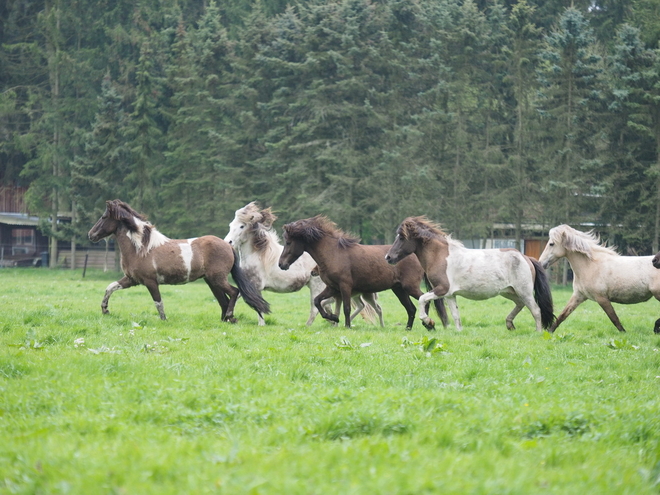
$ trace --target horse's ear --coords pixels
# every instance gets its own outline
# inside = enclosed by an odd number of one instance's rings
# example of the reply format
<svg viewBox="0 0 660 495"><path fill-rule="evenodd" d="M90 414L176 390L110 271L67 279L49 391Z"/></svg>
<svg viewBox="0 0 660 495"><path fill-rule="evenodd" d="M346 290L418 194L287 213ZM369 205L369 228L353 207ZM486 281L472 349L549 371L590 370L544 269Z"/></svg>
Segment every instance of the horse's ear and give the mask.
<svg viewBox="0 0 660 495"><path fill-rule="evenodd" d="M132 211L125 205L122 207L118 207L115 205L114 213L114 217L118 220L124 222L127 227L131 232L135 232L139 230ZM118 199L117 203L121 203Z"/></svg>

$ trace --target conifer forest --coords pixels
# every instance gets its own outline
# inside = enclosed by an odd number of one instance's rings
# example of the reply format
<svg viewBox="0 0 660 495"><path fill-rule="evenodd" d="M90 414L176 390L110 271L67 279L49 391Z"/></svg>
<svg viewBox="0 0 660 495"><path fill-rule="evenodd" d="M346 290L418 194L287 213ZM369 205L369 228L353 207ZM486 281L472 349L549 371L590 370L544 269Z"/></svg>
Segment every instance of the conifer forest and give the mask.
<svg viewBox="0 0 660 495"><path fill-rule="evenodd" d="M72 211L72 223L43 228L53 238L86 240L86 233L103 210L105 200L120 198L144 213L169 237L224 236L235 210L254 200L277 211L278 224L323 213L367 242L391 242L397 225L408 215L427 215L457 238L486 238L496 223L511 224L519 235L526 225L554 226L563 223L600 230L626 254L652 254L660 248L660 0L290 0L6 0L0 4L0 186L25 186L29 212L47 220L61 211Z"/></svg>

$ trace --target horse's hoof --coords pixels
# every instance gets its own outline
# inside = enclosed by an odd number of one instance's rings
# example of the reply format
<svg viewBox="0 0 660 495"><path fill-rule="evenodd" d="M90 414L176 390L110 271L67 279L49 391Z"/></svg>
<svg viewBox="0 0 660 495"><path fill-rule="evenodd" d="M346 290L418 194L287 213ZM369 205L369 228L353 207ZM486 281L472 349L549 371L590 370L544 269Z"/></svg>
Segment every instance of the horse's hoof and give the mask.
<svg viewBox="0 0 660 495"><path fill-rule="evenodd" d="M422 320L422 323L425 328L430 331L435 329L435 323L432 319L428 319L428 323L426 320Z"/></svg>
<svg viewBox="0 0 660 495"><path fill-rule="evenodd" d="M339 323L339 319L338 316L330 314L327 318L328 320L334 323Z"/></svg>
<svg viewBox="0 0 660 495"><path fill-rule="evenodd" d="M226 322L234 324L237 323L238 320L235 317L231 316L232 317L227 317L223 320Z"/></svg>
<svg viewBox="0 0 660 495"><path fill-rule="evenodd" d="M660 334L660 319L657 319L654 326L654 333L658 334L659 332Z"/></svg>
<svg viewBox="0 0 660 495"><path fill-rule="evenodd" d="M109 310L106 308L102 308L102 314L109 314Z"/></svg>

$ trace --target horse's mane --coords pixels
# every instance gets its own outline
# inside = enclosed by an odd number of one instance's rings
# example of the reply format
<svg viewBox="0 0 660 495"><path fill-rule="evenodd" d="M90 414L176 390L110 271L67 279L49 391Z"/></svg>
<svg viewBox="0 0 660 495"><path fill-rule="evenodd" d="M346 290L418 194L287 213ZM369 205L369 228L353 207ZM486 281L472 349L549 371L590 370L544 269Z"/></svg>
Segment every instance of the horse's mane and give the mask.
<svg viewBox="0 0 660 495"><path fill-rule="evenodd" d="M126 203L117 199L118 200L107 201L106 206L108 214L112 219L122 222L128 230L128 236L138 252L145 256L154 248L166 243L169 239L157 230L147 219L146 215L140 213L133 209Z"/></svg>
<svg viewBox="0 0 660 495"><path fill-rule="evenodd" d="M256 201L252 201L241 209L236 210L235 214L235 218L248 226L251 236L252 247L257 252L270 264L275 264L273 260L279 257L279 253L274 247L274 245L279 245L279 237L272 227L277 217L273 212L271 207L262 210Z"/></svg>
<svg viewBox="0 0 660 495"><path fill-rule="evenodd" d="M606 246L600 243L600 238L593 231L585 232L579 231L565 224L562 224L549 230L549 238L550 242L555 242L560 244L567 250L584 254L588 259L593 259L593 252L599 252L619 256L619 255L613 247Z"/></svg>
<svg viewBox="0 0 660 495"><path fill-rule="evenodd" d="M273 224L277 217L272 211L271 207L261 210L257 202L253 201L248 204L243 208L236 210L235 215L236 218L243 223L253 225L259 223L263 224L265 227L270 228Z"/></svg>
<svg viewBox="0 0 660 495"><path fill-rule="evenodd" d="M453 244L461 245L461 243L451 238L451 236L444 231L439 224L433 222L425 216L407 217L399 226L396 233L405 240L414 239L419 239L425 243L431 240L441 238Z"/></svg>
<svg viewBox="0 0 660 495"><path fill-rule="evenodd" d="M317 215L317 216L287 224L283 227L284 231L288 237L302 240L308 244L317 242L325 237L333 237L337 239L339 247L344 248L360 243L360 238L348 234L343 231L333 222L323 215Z"/></svg>

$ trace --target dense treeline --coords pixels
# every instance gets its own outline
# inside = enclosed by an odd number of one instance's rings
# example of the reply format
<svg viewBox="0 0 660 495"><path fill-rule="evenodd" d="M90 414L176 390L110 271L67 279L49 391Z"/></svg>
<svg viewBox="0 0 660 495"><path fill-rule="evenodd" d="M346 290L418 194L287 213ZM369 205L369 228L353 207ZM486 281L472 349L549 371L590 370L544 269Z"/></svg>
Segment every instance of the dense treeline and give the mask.
<svg viewBox="0 0 660 495"><path fill-rule="evenodd" d="M86 0L8 0L0 10L0 183L28 185L30 209L48 219L57 211L73 211L72 226L51 224L48 234L61 239L80 238L102 210L104 199L120 198L146 213L170 236L223 235L235 209L254 199L275 207L283 221L324 213L366 241L391 239L396 225L407 215L426 214L439 221L458 238L487 237L495 223L512 223L519 233L525 224L589 223L604 227L616 244L645 254L657 250L660 233L660 4L657 0L540 1L414 0L339 0L327 2L269 0L219 3L203 0L90 1Z"/></svg>

